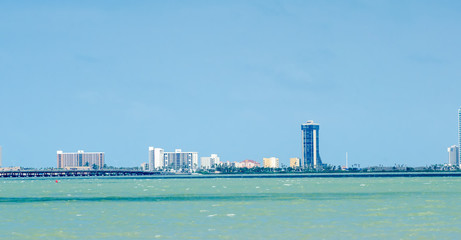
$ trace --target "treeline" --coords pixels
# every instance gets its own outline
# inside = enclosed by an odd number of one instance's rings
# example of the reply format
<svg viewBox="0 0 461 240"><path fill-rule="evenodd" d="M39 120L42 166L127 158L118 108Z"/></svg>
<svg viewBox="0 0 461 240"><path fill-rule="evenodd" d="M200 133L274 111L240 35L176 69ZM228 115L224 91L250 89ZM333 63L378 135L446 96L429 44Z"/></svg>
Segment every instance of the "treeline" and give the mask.
<svg viewBox="0 0 461 240"><path fill-rule="evenodd" d="M324 173L345 172L424 172L457 171L461 171L458 166L450 166L438 164L422 167L408 167L400 165L391 167L378 166L362 168L355 166L346 169L340 166L326 165L316 169L312 168L293 168L289 167L275 168L253 167L254 168L238 168L234 166L218 166L214 169L199 169L196 173L207 174L221 173L224 174L254 174L263 173L267 174L274 173L311 173L320 172Z"/></svg>

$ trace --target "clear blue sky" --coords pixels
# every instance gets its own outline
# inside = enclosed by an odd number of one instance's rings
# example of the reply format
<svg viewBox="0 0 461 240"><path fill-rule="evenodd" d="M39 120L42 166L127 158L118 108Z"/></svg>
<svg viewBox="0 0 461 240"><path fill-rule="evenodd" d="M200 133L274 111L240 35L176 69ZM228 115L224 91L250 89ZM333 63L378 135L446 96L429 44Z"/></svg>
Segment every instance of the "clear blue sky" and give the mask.
<svg viewBox="0 0 461 240"><path fill-rule="evenodd" d="M447 147L457 143L457 111L461 103L461 1L244 1L0 1L0 144L3 148L4 166L45 167L56 166L56 151L105 151L108 166L137 166L148 159L148 146L162 147L168 152L180 147L184 151L197 151L201 157L215 152L225 161L257 160L261 162L263 157L277 156L285 165L290 157L300 157L302 152L300 124L311 119L320 123L320 149L323 162L336 165L344 164L345 152L349 152L349 161L363 166L404 164L415 166L447 162Z"/></svg>

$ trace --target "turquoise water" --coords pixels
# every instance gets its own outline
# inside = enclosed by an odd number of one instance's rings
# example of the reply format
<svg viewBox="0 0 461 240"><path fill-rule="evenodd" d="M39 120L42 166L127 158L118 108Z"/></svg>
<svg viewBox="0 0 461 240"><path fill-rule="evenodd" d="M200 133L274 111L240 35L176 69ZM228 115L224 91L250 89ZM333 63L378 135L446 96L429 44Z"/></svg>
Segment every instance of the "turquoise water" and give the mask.
<svg viewBox="0 0 461 240"><path fill-rule="evenodd" d="M461 178L289 178L270 179L59 179L59 184L53 179L29 180L0 180L0 239L371 239L461 239Z"/></svg>

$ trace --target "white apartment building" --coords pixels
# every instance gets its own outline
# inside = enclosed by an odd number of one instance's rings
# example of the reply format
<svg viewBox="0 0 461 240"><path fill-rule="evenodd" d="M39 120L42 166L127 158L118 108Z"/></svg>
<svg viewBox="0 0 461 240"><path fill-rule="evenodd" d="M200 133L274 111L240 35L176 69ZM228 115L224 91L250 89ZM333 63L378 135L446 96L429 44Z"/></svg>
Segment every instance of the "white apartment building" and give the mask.
<svg viewBox="0 0 461 240"><path fill-rule="evenodd" d="M211 154L211 156L209 157L201 157L200 160L200 165L202 169L205 169L216 168L216 166L220 164L220 158L216 155L218 154Z"/></svg>
<svg viewBox="0 0 461 240"><path fill-rule="evenodd" d="M149 166L152 166L151 171L160 170L168 170L170 169L180 171L195 171L199 167L198 162L198 152L184 152L180 149L175 149L175 152L164 152L164 150L160 148L149 147Z"/></svg>
<svg viewBox="0 0 461 240"><path fill-rule="evenodd" d="M448 165L453 166L459 166L460 162L459 161L459 148L455 145L452 146L448 148L449 157L448 161Z"/></svg>
<svg viewBox="0 0 461 240"><path fill-rule="evenodd" d="M149 170L151 170L151 171L163 169L165 165L164 164L164 149L160 148L149 147Z"/></svg>

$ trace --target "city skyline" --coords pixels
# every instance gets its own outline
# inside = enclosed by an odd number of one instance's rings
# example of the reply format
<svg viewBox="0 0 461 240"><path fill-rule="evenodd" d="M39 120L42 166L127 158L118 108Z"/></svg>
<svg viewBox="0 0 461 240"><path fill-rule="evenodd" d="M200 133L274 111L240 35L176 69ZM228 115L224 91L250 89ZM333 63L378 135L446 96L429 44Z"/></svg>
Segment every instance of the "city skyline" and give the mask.
<svg viewBox="0 0 461 240"><path fill-rule="evenodd" d="M217 154L213 154L209 157L198 157L198 152L184 152L180 149L177 149L173 152L165 152L163 148L157 148L149 145L148 150L148 163L141 162L141 168L151 171L158 171L173 170L182 171L186 170L190 171L194 171L198 169L206 169L215 168L222 163ZM314 123L312 119L301 125L302 135L303 159L302 164L297 157L289 159L289 166L296 168L317 168L323 166L319 152L319 124ZM105 164L105 152L85 152L81 149L76 152L64 152L58 149L57 154L57 168L72 169L77 169L87 167L101 169ZM278 158L274 157L262 159L263 166L270 168L279 168L281 165ZM233 161L233 163L242 164L245 168L250 164L254 165L257 161L247 159L241 162ZM1 166L1 147L0 145L0 168ZM294 159L297 159L297 164L293 164Z"/></svg>
<svg viewBox="0 0 461 240"><path fill-rule="evenodd" d="M149 146L148 162L140 163L143 169L147 168L151 171L170 169L177 170L184 170L186 169L194 171L201 168L208 169L221 163L220 158L215 154L211 154L211 157L198 157L198 152L184 152L180 149L177 149L173 152L166 152L161 148L156 148ZM288 167L298 166L302 168L317 168L326 165L334 166L334 164L323 163L320 157L319 144L319 125L312 120L306 122L301 124L302 138L302 148L303 150L302 159L290 157ZM95 165L100 169L104 165L104 152L86 152L79 150L75 153L65 153L61 150L57 150L57 168L64 168L81 167ZM458 146L454 145L448 148L449 157L447 165L451 166L455 165L460 167L461 153ZM263 167L277 168L284 163L279 164L279 159L275 157L262 159ZM461 144L461 106L458 110L458 133L459 141ZM0 169L2 166L2 148L0 145ZM254 160L246 160L242 162L253 161ZM233 163L239 163L234 160ZM202 161L206 161L205 165ZM347 161L345 166L347 167Z"/></svg>
<svg viewBox="0 0 461 240"><path fill-rule="evenodd" d="M274 0L190 1L114 0L82 1L31 0L15 1L7 0L0 2L0 175L1 238L10 239L366 239L454 239L461 230L457 203L461 197L461 58L461 1L407 0Z"/></svg>
<svg viewBox="0 0 461 240"><path fill-rule="evenodd" d="M151 171L165 170L169 169L182 171L187 170L194 171L198 169L208 169L213 168L221 163L220 159L217 154L211 154L211 157L199 157L197 152L184 152L180 149L177 149L173 152L166 152L161 148L156 148L149 146L148 162L141 163L142 169L147 169ZM296 168L297 167L308 169L309 168L318 168L324 165L335 166L321 161L319 147L319 124L310 119L307 122L301 124L302 138L302 150L303 148L302 161L298 158L290 158L288 166ZM70 168L95 166L100 170L104 165L104 152L86 152L79 150L75 153L65 153L61 150L57 150L57 168ZM449 157L447 165L461 167L460 161L461 159L461 151L459 151L459 146L454 145L448 148ZM263 158L263 167L276 168L286 164L279 164L279 159L274 156L269 158ZM458 131L459 143L461 143L461 106L458 110ZM0 169L2 166L2 146L0 146ZM347 169L347 158L345 167ZM237 160L232 163L239 163ZM245 162L254 160L245 160Z"/></svg>
<svg viewBox="0 0 461 240"><path fill-rule="evenodd" d="M205 157L217 152L223 160L261 159L268 156L277 156L286 166L290 157L300 157L299 124L313 118L322 125L321 159L331 165L343 165L345 152L349 153L349 163L364 166L404 164L414 166L446 163L446 148L460 141L455 130L459 124L453 115L460 106L458 90L461 86L459 64L461 33L455 31L461 22L460 2L414 1L291 1L173 2L140 1L132 2L60 2L44 0L39 2L0 1L0 30L4 34L0 46L0 144L3 148L3 165L33 167L54 166L55 149L105 151L113 166L137 166L146 160L146 146L161 146L165 149L193 149ZM429 128L437 131L422 131Z"/></svg>

